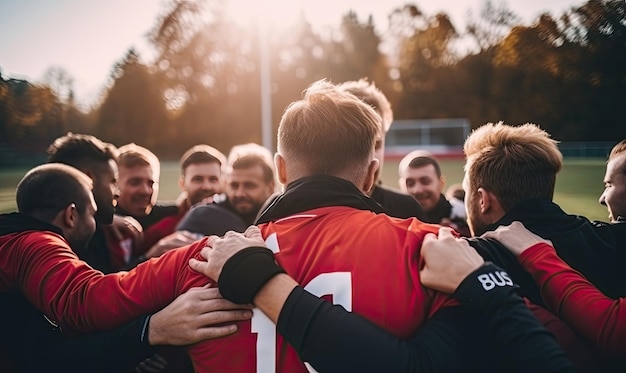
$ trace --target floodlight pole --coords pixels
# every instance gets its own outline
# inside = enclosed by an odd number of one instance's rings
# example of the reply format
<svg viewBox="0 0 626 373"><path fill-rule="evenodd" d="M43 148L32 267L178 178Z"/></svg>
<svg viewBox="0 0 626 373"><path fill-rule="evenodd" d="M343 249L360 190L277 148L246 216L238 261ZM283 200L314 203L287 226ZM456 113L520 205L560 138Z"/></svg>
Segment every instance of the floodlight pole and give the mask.
<svg viewBox="0 0 626 373"><path fill-rule="evenodd" d="M261 125L262 145L272 152L274 151L272 139L273 135L272 120L271 93L270 60L270 46L268 40L268 24L263 22L259 22L259 39L260 61L260 84L261 106Z"/></svg>

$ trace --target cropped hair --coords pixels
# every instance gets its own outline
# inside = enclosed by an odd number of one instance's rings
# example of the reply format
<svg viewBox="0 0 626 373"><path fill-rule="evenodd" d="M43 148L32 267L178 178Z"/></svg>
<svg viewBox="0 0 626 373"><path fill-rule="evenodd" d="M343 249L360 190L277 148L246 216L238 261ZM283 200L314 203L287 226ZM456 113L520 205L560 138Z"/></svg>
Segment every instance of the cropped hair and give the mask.
<svg viewBox="0 0 626 373"><path fill-rule="evenodd" d="M285 159L296 163L310 173L338 176L348 176L356 180L362 179L366 175L367 167L373 156L375 141L380 132L380 118L372 108L351 94L324 80L320 80L314 83L304 91L302 100L291 103L283 114L278 130L278 151Z"/></svg>
<svg viewBox="0 0 626 373"><path fill-rule="evenodd" d="M349 81L339 84L337 88L351 93L372 107L381 117L383 134L389 131L389 129L393 120L393 114L390 103L387 98L380 89L377 88L373 82L369 82L365 77L356 81Z"/></svg>
<svg viewBox="0 0 626 373"><path fill-rule="evenodd" d="M58 213L74 202L78 212L83 214L91 199L89 193L85 193L85 187L89 192L93 186L92 180L85 174L73 167L59 163L48 163L34 168L27 172L18 185L16 191L16 199L18 211L24 214L37 217L45 221L50 222L54 220Z"/></svg>
<svg viewBox="0 0 626 373"><path fill-rule="evenodd" d="M441 169L439 164L437 160L428 152L420 150L416 150L409 153L403 158L399 164L399 172L401 176L409 167L415 169L424 167L428 165L432 165L434 167L437 177L441 177L442 175Z"/></svg>
<svg viewBox="0 0 626 373"><path fill-rule="evenodd" d="M228 159L229 169L247 169L258 166L262 168L264 176L264 182L268 184L275 181L273 158L271 153L267 148L255 143L248 143L233 146L229 153Z"/></svg>
<svg viewBox="0 0 626 373"><path fill-rule="evenodd" d="M140 166L149 166L152 170L155 181L159 181L160 169L160 164L159 160L154 153L147 149L134 143L129 143L119 148L118 163L119 167L132 168Z"/></svg>
<svg viewBox="0 0 626 373"><path fill-rule="evenodd" d="M81 134L74 134L70 132L66 135L58 138L48 147L47 152L49 156L47 162L62 163L75 167L82 170L88 169L93 170L94 166L108 163L111 160L116 161L118 156L118 150L114 145L102 141L94 136Z"/></svg>
<svg viewBox="0 0 626 373"><path fill-rule="evenodd" d="M556 181L556 174L562 169L562 155L557 146L557 141L550 138L549 134L541 129L536 125L530 123L515 127L500 123L495 124L491 123L482 126L471 133L464 144L464 150L467 160L465 167L466 174L468 178L470 190L474 191L482 187L494 193L505 211L508 211L522 201L535 198L542 198L552 200Z"/></svg>
<svg viewBox="0 0 626 373"><path fill-rule="evenodd" d="M185 171L188 166L193 164L197 164L218 163L223 171L226 166L226 157L218 150L206 144L200 144L192 147L185 152L181 158L180 162L182 174L185 174Z"/></svg>
<svg viewBox="0 0 626 373"><path fill-rule="evenodd" d="M609 161L621 155L626 152L626 139L621 141L613 147L610 153L608 160ZM619 171L623 174L626 174L626 162L622 162L622 169Z"/></svg>

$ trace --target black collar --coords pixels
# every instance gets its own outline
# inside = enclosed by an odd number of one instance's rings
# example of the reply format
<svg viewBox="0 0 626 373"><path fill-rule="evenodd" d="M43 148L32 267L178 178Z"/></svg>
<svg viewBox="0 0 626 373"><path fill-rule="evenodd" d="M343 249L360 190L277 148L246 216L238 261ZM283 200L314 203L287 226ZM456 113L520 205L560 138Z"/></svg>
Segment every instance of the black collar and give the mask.
<svg viewBox="0 0 626 373"><path fill-rule="evenodd" d="M317 208L333 206L345 206L363 210L367 210L377 213L384 213L384 209L379 204L369 197L363 194L355 185L348 181L340 178L326 175L315 175L299 179L289 184L284 193L280 195L262 212L257 220L257 224L265 223L299 213Z"/></svg>

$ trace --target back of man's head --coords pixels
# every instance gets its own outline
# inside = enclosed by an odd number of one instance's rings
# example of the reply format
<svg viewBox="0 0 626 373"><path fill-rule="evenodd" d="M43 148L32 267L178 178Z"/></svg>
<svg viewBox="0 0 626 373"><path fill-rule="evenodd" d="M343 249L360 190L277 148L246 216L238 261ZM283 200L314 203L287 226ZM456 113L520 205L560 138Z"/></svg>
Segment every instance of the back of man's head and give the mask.
<svg viewBox="0 0 626 373"><path fill-rule="evenodd" d="M305 91L303 99L290 104L283 115L278 130L278 152L291 167L297 168L299 174L323 174L358 180L363 180L367 174L368 163L373 159L375 139L379 132L379 117L370 106L364 103L353 95L339 89L327 81L316 81Z"/></svg>
<svg viewBox="0 0 626 373"><path fill-rule="evenodd" d="M112 144L106 143L93 136L89 135L68 133L67 135L57 138L48 148L47 152L49 155L48 162L61 163L69 165L84 171L89 171L97 175L96 167L107 163L111 160L116 161L118 154L118 150Z"/></svg>
<svg viewBox="0 0 626 373"><path fill-rule="evenodd" d="M357 81L349 81L339 84L337 87L341 90L351 93L372 107L381 117L382 123L383 136L389 129L393 120L393 113L391 109L391 106L387 98L380 89L378 89L374 83L370 82L366 79L361 79Z"/></svg>
<svg viewBox="0 0 626 373"><path fill-rule="evenodd" d="M517 127L506 125L500 122L496 124L489 123L473 131L467 139L464 145L464 150L467 160L465 169L471 191L482 187L496 195L505 212L525 200L537 198L553 199L556 175L562 167L562 155L557 146L557 141L551 139L549 134L533 124L525 124Z"/></svg>
<svg viewBox="0 0 626 373"><path fill-rule="evenodd" d="M188 166L194 164L218 163L222 171L226 166L226 157L218 150L206 144L200 144L192 147L184 153L180 160L181 169L183 176Z"/></svg>
<svg viewBox="0 0 626 373"><path fill-rule="evenodd" d="M58 163L51 163L35 167L28 172L18 184L16 192L16 199L18 211L24 214L35 217L51 223L59 213L73 202L79 213L83 213L87 205L91 203L90 194L85 192L92 189L92 180L86 175L74 167Z"/></svg>

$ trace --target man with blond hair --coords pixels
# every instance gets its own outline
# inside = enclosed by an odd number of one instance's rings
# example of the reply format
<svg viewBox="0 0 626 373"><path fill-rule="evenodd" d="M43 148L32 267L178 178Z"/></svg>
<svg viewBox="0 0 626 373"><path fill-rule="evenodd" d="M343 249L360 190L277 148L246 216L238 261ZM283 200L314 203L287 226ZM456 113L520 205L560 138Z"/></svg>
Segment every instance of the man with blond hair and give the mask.
<svg viewBox="0 0 626 373"><path fill-rule="evenodd" d="M159 256L172 249L187 245L197 240L197 235L184 231L177 231L176 227L186 215L192 206L199 204L204 201L211 200L216 195L222 193L223 187L223 174L226 167L226 158L220 151L206 144L199 144L188 149L180 159L181 175L179 181L179 185L182 193L179 199L179 213L167 216L150 226L144 233L143 241L135 250L136 262L144 261L150 258Z"/></svg>
<svg viewBox="0 0 626 373"><path fill-rule="evenodd" d="M375 184L367 194L382 206L387 214L391 216L402 218L416 217L422 220L424 212L421 206L405 194L383 187L380 175L384 163L385 143L385 137L393 121L393 113L389 102L381 90L377 88L373 82L370 82L366 79L361 79L357 81L348 81L338 85L339 89L352 94L373 108L380 118L379 132L377 135L375 146L375 152L376 156L379 161L379 167L375 174Z"/></svg>
<svg viewBox="0 0 626 373"><path fill-rule="evenodd" d="M450 297L424 289L419 280L419 261L407 262L407 258L417 258L424 235L437 232L437 227L422 223L415 219L400 220L386 216L380 206L364 194L372 187L378 162L374 155L374 143L379 130L379 118L372 108L327 82L314 83L305 93L303 100L290 104L281 121L278 138L278 153L275 157L279 179L288 188L260 217L260 228L276 254L268 257L266 252L256 254L279 263L304 286L320 295L333 295L336 302L366 317L399 337L408 337L440 309L454 303ZM197 372L218 371L277 371L304 372L308 370L294 349L275 332L272 322L256 311L253 320L239 325L239 331L230 338L213 343L192 344L188 349ZM199 252L207 244L208 238L154 259L126 274L121 274L115 286L130 298L136 298L138 309L161 302L192 287L206 285L206 277L189 269L189 259L199 258ZM238 276L267 276L271 274L242 269ZM108 323L118 322L118 313L109 313ZM241 295L244 303L250 302L245 293ZM328 151L319 153L320 146ZM371 286L374 277L377 286Z"/></svg>
<svg viewBox="0 0 626 373"><path fill-rule="evenodd" d="M600 204L606 206L609 213L609 218L611 222L624 222L626 219L626 140L622 140L611 149L606 168L606 172L603 180L605 188L599 199Z"/></svg>
<svg viewBox="0 0 626 373"><path fill-rule="evenodd" d="M559 256L571 266L582 273L604 293L613 297L626 296L626 274L623 270L625 263L621 253L626 242L619 228L605 224L596 224L581 216L569 215L552 201L556 182L556 176L562 167L562 155L553 139L536 125L509 126L501 123L494 124L490 123L475 130L466 141L464 149L467 158L463 183L466 194L465 198L470 228L476 237L503 225L508 225L514 221L520 221L532 232L552 241ZM470 244L475 247L484 258L502 266L508 270L512 277L521 287L522 292L535 303L543 304L538 287L530 276L519 264L515 257L493 240L470 239Z"/></svg>

